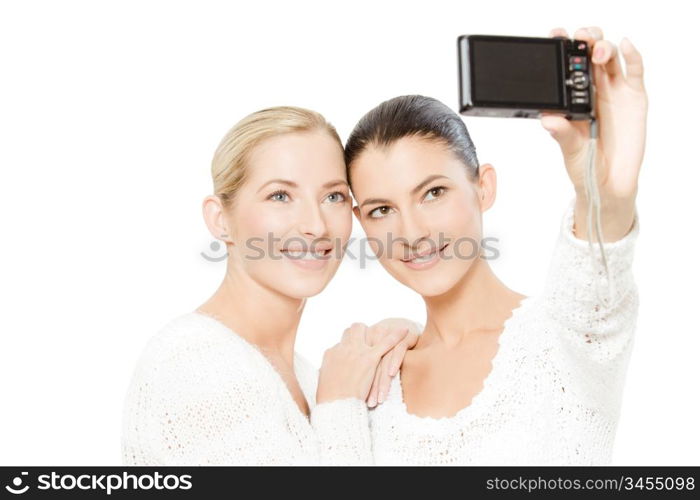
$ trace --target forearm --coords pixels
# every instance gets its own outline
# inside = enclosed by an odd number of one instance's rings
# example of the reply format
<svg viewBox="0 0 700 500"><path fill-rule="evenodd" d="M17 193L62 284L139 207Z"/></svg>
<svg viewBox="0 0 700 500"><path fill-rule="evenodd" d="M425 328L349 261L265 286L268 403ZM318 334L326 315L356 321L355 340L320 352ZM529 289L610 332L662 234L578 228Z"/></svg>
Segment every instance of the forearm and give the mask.
<svg viewBox="0 0 700 500"><path fill-rule="evenodd" d="M601 205L600 212L603 243L618 241L628 234L632 226L634 220L636 207L635 203L636 192L634 196L623 199L601 196ZM574 213L574 234L578 239L587 240L588 222L588 199L585 194L577 192ZM591 229L594 241L596 241L595 228L595 211L592 216L593 225Z"/></svg>
<svg viewBox="0 0 700 500"><path fill-rule="evenodd" d="M369 465L373 463L371 439L369 424L368 410L365 401L355 398L346 398L318 404L312 409L310 420L318 441L321 465Z"/></svg>

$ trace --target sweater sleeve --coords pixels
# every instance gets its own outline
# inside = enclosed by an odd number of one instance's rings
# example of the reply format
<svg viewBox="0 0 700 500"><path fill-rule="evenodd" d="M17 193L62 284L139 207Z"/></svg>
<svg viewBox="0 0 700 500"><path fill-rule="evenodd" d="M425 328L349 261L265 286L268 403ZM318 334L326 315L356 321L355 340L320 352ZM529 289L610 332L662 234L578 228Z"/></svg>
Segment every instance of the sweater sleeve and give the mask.
<svg viewBox="0 0 700 500"><path fill-rule="evenodd" d="M275 412L267 407L270 398L252 376L246 374L235 361L204 346L193 346L183 352L173 352L163 345L158 349L169 352L168 356L158 355L142 359L131 384L125 412L122 448L122 457L124 465L249 465L273 463L278 452L273 445L276 430L274 421L270 417Z"/></svg>
<svg viewBox="0 0 700 500"><path fill-rule="evenodd" d="M318 385L319 371L304 357L297 354L299 382L306 388L311 405L310 422L317 444L319 461L320 465L367 465L373 462L372 457L368 410L365 402L355 398L350 398L315 404L315 397Z"/></svg>
<svg viewBox="0 0 700 500"><path fill-rule="evenodd" d="M311 423L316 435L319 446L320 460L323 465L372 465L373 461L368 410L366 402L356 398L347 398L318 404L311 410Z"/></svg>
<svg viewBox="0 0 700 500"><path fill-rule="evenodd" d="M631 229L621 240L603 243L610 279L609 284L603 265L598 241L594 241L595 268L593 267L592 258L588 241L576 237L573 233L575 198L570 203L561 221L560 232L552 257L543 293L544 306L551 318L560 326L566 339L595 360L602 361L616 357L631 341L635 326L639 303L638 292L633 273L633 262L634 250L639 231L639 223L637 211ZM612 293L606 301L610 283ZM600 298L597 291L599 286Z"/></svg>

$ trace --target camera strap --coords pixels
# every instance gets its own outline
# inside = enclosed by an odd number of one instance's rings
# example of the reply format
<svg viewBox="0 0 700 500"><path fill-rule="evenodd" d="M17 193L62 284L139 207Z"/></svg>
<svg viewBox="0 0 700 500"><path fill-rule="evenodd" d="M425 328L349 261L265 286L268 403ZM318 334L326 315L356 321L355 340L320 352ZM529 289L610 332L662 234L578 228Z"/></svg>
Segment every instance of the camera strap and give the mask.
<svg viewBox="0 0 700 500"><path fill-rule="evenodd" d="M590 135L588 149L588 160L585 178L585 187L588 200L587 225L587 235L592 261L592 267L596 277L596 291L598 299L605 307L610 306L614 293L613 289L614 285L610 277L607 261L603 244L602 231L602 226L600 213L601 205L596 173L595 162L597 149L598 125L595 118L591 118L590 123ZM593 246L592 230L593 222L595 222L595 232L599 244L602 262L605 273L608 294L606 298L601 297L600 288L600 284L602 273L597 272L598 263ZM593 221L593 216L595 212L595 221Z"/></svg>

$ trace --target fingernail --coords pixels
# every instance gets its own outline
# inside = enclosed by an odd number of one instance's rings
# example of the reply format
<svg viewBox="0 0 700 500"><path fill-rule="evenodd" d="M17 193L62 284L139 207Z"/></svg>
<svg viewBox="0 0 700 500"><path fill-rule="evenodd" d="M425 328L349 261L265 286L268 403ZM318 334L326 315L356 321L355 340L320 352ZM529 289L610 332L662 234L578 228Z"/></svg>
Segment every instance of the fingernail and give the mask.
<svg viewBox="0 0 700 500"><path fill-rule="evenodd" d="M379 403L383 403L384 401L384 393L383 391L379 391L379 395L378 400Z"/></svg>
<svg viewBox="0 0 700 500"><path fill-rule="evenodd" d="M368 406L371 407L375 407L377 403L376 399L373 397L371 397L368 402Z"/></svg>
<svg viewBox="0 0 700 500"><path fill-rule="evenodd" d="M593 57L594 62L600 62L603 58L604 54L604 50L602 47L598 47L594 50Z"/></svg>

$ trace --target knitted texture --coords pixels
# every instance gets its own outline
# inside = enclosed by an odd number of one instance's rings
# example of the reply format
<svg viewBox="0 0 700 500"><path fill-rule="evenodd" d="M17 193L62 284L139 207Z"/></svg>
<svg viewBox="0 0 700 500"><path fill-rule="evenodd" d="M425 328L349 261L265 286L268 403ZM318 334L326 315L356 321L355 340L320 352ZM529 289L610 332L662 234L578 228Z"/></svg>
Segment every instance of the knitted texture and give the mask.
<svg viewBox="0 0 700 500"><path fill-rule="evenodd" d="M301 412L281 376L260 350L212 317L193 311L173 319L150 339L137 364L125 401L122 435L122 460L124 465L322 465L367 463L371 458L367 407L365 402L352 398L315 405L318 372L299 353L295 354L294 371L311 410L310 420Z"/></svg>
<svg viewBox="0 0 700 500"><path fill-rule="evenodd" d="M627 366L632 347L639 302L637 288L632 275L633 253L639 230L638 213L629 233L619 241L604 243L614 294L607 305L599 301L595 287L596 275L602 279L601 290L608 282L597 274L602 265L599 246L594 246L597 267L593 268L588 242L573 235L574 199L563 217L543 291L540 295L525 298L505 323L499 338L499 347L482 389L467 406L451 417L433 418L409 414L403 400L400 373L393 381L387 400L370 413L374 460L376 464L487 465L601 465L610 464Z"/></svg>

